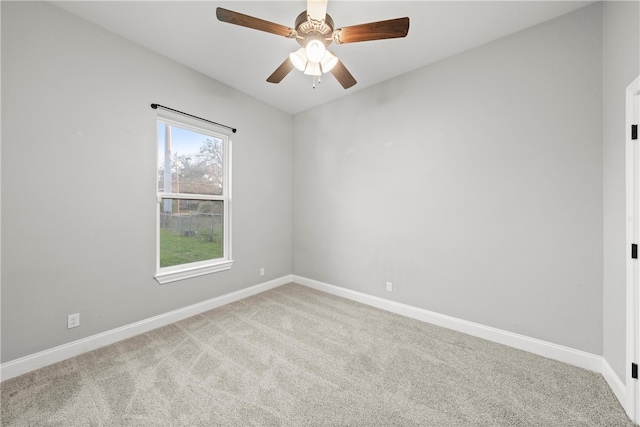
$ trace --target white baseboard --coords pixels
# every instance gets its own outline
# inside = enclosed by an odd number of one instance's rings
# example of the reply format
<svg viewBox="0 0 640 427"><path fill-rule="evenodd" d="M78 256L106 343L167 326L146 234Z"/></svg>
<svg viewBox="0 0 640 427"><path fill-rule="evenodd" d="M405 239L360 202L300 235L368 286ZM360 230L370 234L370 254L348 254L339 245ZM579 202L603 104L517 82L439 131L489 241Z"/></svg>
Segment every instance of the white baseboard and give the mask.
<svg viewBox="0 0 640 427"><path fill-rule="evenodd" d="M486 326L404 304L325 283L299 276L293 275L293 282L321 291L365 304L432 324L505 345L521 350L590 370L595 372L602 373L603 358L600 356L552 343L495 328Z"/></svg>
<svg viewBox="0 0 640 427"><path fill-rule="evenodd" d="M602 365L602 374L607 383L622 406L622 407L626 407L626 386L625 384L610 366L606 359L603 358Z"/></svg>
<svg viewBox="0 0 640 427"><path fill-rule="evenodd" d="M279 278L182 308L134 323L85 338L4 363L0 365L0 377L3 381L84 353L167 325L233 302L255 295L268 290L292 282L292 276L288 275Z"/></svg>
<svg viewBox="0 0 640 427"><path fill-rule="evenodd" d="M624 408L626 401L626 387L603 357L578 350L452 317L340 287L295 275L288 275L276 279L163 314L40 352L11 361L0 365L0 377L3 381L58 362L193 316L204 312L260 293L288 283L292 282L398 314L526 351L603 374L605 379Z"/></svg>

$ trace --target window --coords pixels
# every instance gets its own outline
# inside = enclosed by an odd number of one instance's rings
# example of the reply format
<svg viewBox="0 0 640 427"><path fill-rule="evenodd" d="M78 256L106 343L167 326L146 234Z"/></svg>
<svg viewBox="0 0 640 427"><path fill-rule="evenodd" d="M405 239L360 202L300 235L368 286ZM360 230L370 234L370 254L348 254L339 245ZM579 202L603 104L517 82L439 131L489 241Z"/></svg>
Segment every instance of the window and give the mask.
<svg viewBox="0 0 640 427"><path fill-rule="evenodd" d="M158 112L157 131L157 191L158 213L157 264L156 280L161 284L229 269L233 263L231 256L230 226L231 216L230 150L231 146L230 137L215 126L189 118L166 112Z"/></svg>

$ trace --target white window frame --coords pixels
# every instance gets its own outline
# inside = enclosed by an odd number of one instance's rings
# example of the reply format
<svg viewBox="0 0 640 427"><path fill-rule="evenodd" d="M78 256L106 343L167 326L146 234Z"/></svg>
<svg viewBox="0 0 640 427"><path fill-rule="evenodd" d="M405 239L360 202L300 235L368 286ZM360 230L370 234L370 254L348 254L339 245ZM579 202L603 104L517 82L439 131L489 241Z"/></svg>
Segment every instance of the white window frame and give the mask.
<svg viewBox="0 0 640 427"><path fill-rule="evenodd" d="M232 145L231 132L224 128L202 121L163 110L158 110L156 124L156 167L154 171L156 175L156 195L157 199L156 214L156 273L154 277L158 283L164 284L199 276L229 270L234 262L232 257L231 196L231 157ZM221 196L213 195L181 193L161 193L157 187L157 166L159 159L158 137L157 130L160 122L190 130L223 140L223 188ZM204 200L223 201L223 258L213 259L166 267L160 267L160 210L162 199Z"/></svg>

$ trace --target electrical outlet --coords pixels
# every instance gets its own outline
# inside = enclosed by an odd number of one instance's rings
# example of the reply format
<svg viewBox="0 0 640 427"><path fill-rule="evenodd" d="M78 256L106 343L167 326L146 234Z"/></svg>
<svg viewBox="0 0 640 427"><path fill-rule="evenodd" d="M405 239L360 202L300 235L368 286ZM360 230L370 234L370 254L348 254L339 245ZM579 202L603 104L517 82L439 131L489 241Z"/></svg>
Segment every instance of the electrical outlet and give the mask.
<svg viewBox="0 0 640 427"><path fill-rule="evenodd" d="M260 268L260 276L264 276L265 274L265 268Z"/></svg>
<svg viewBox="0 0 640 427"><path fill-rule="evenodd" d="M79 326L80 322L79 312L75 314L72 314L68 315L68 329L74 328Z"/></svg>
<svg viewBox="0 0 640 427"><path fill-rule="evenodd" d="M386 282L386 289L388 292L392 292L393 288L393 286L392 282Z"/></svg>

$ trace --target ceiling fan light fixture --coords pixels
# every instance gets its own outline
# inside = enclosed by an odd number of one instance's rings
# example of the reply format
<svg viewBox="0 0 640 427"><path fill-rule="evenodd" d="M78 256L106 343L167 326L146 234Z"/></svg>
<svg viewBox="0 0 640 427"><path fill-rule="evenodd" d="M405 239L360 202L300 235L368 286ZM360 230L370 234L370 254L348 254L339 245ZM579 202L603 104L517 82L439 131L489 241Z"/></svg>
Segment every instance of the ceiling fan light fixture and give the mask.
<svg viewBox="0 0 640 427"><path fill-rule="evenodd" d="M409 29L409 18L406 17L336 28L332 17L327 12L327 0L307 0L307 9L300 13L296 19L293 28L219 7L216 8L216 17L220 21L269 33L295 40L302 47L288 56L285 60L266 80L270 83L278 83L295 68L313 77L314 83L319 82L321 74L331 72L344 89L348 89L357 83L355 79L340 60L331 52L326 49L334 42L340 44L407 37Z"/></svg>
<svg viewBox="0 0 640 427"><path fill-rule="evenodd" d="M308 61L306 67L304 71L304 74L308 75L317 76L321 76L322 72L321 74L320 64L321 63L317 62Z"/></svg>
<svg viewBox="0 0 640 427"><path fill-rule="evenodd" d="M290 54L289 57L295 68L300 71L304 71L306 67L308 61L306 53L305 48L301 48L296 51Z"/></svg>
<svg viewBox="0 0 640 427"><path fill-rule="evenodd" d="M338 62L338 58L331 52L327 50L320 64L321 64L321 69L323 73L327 73L331 71L337 63Z"/></svg>
<svg viewBox="0 0 640 427"><path fill-rule="evenodd" d="M326 48L324 44L318 39L313 38L307 41L305 48L308 60L315 63L319 63L323 58L326 52Z"/></svg>

